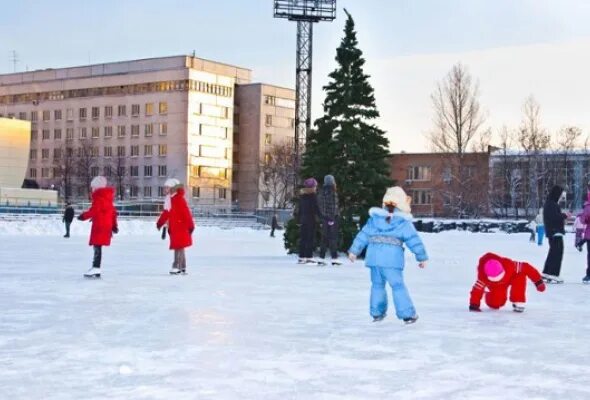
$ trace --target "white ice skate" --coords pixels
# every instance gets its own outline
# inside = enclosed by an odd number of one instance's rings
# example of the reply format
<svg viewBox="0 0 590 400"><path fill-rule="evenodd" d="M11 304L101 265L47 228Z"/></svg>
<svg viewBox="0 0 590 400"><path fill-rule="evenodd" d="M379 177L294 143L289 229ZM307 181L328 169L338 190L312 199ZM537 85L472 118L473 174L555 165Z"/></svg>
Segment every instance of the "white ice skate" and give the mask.
<svg viewBox="0 0 590 400"><path fill-rule="evenodd" d="M100 268L92 267L85 273L84 272L84 277L86 278L93 279L100 278L101 276L101 270Z"/></svg>
<svg viewBox="0 0 590 400"><path fill-rule="evenodd" d="M179 269L175 267L172 267L170 271L169 272L170 275L177 275L181 274L182 271Z"/></svg>
<svg viewBox="0 0 590 400"><path fill-rule="evenodd" d="M562 284L564 283L563 279L562 279L557 276L543 273L542 276L543 281L548 284Z"/></svg>
<svg viewBox="0 0 590 400"><path fill-rule="evenodd" d="M342 264L342 262L341 261L337 259L333 259L332 262L332 266L341 266Z"/></svg>
<svg viewBox="0 0 590 400"><path fill-rule="evenodd" d="M513 303L513 311L519 313L521 313L525 311L524 303Z"/></svg>

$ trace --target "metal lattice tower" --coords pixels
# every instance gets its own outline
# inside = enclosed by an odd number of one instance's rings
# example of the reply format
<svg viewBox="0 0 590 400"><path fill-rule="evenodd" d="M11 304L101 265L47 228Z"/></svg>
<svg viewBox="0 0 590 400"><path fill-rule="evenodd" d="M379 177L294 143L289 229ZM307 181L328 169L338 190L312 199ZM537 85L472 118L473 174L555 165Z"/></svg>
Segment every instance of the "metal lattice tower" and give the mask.
<svg viewBox="0 0 590 400"><path fill-rule="evenodd" d="M336 0L274 0L274 18L284 18L297 22L296 73L295 137L294 144L295 159L294 166L295 171L294 178L297 182L301 149L304 147L307 135L311 127L311 107L312 61L313 23L321 21L333 21L336 16Z"/></svg>

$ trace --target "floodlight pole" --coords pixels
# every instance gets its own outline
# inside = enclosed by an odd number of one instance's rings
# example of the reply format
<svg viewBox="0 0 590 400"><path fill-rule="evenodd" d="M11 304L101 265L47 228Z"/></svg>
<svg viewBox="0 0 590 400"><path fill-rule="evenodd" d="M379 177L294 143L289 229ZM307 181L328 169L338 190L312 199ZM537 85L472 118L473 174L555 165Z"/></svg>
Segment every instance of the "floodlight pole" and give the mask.
<svg viewBox="0 0 590 400"><path fill-rule="evenodd" d="M308 134L311 128L311 100L312 78L312 54L313 32L313 22L299 20L297 24L296 72L296 90L294 146L295 158L294 162L295 176L295 187L297 182L297 176L300 166L300 157Z"/></svg>

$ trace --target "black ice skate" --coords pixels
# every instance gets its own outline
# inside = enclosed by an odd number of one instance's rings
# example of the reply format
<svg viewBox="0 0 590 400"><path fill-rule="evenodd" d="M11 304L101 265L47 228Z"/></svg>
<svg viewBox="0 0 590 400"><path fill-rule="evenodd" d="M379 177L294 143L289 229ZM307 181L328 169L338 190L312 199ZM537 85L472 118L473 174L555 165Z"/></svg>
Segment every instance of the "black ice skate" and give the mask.
<svg viewBox="0 0 590 400"><path fill-rule="evenodd" d="M418 318L419 318L418 315L413 316L415 317L405 318L403 320L406 325L413 324L416 322L417 322Z"/></svg>
<svg viewBox="0 0 590 400"><path fill-rule="evenodd" d="M332 266L341 266L342 264L342 262L336 259L335 259L333 260L332 261Z"/></svg>
<svg viewBox="0 0 590 400"><path fill-rule="evenodd" d="M373 322L379 322L383 320L386 316L386 314L383 314L379 316L373 316Z"/></svg>

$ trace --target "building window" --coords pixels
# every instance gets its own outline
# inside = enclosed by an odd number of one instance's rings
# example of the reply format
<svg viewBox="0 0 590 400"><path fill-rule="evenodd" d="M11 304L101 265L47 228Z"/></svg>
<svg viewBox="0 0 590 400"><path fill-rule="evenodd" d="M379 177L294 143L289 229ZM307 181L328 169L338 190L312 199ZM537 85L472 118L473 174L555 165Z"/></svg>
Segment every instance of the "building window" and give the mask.
<svg viewBox="0 0 590 400"><path fill-rule="evenodd" d="M86 139L87 137L87 128L85 127L81 127L83 128L79 128L79 139Z"/></svg>
<svg viewBox="0 0 590 400"><path fill-rule="evenodd" d="M265 125L268 126L272 126L272 115L267 114L265 117Z"/></svg>
<svg viewBox="0 0 590 400"><path fill-rule="evenodd" d="M74 138L74 129L72 128L67 128L66 131L66 140L73 140Z"/></svg>
<svg viewBox="0 0 590 400"><path fill-rule="evenodd" d="M113 112L113 107L111 106L105 106L105 118L110 119L112 118Z"/></svg>
<svg viewBox="0 0 590 400"><path fill-rule="evenodd" d="M432 203L432 195L430 190L412 190L410 192L412 200L412 205L431 205Z"/></svg>
<svg viewBox="0 0 590 400"><path fill-rule="evenodd" d="M107 138L112 138L113 133L113 129L112 126L108 126L104 127L104 137Z"/></svg>
<svg viewBox="0 0 590 400"><path fill-rule="evenodd" d="M271 145L272 143L272 135L270 134L266 134L265 137L265 144L267 145Z"/></svg>
<svg viewBox="0 0 590 400"><path fill-rule="evenodd" d="M46 167L41 169L41 177L44 178L48 178L49 176L49 168Z"/></svg>
<svg viewBox="0 0 590 400"><path fill-rule="evenodd" d="M126 130L124 125L121 125L117 127L117 133L118 138L124 138L126 134Z"/></svg>
<svg viewBox="0 0 590 400"><path fill-rule="evenodd" d="M74 153L74 149L70 147L67 147L66 150L66 155L69 157L73 157Z"/></svg>
<svg viewBox="0 0 590 400"><path fill-rule="evenodd" d="M38 119L38 112L36 111L32 111L31 114L31 122L36 122Z"/></svg>
<svg viewBox="0 0 590 400"><path fill-rule="evenodd" d="M87 116L87 109L85 108L80 108L79 111L79 120L82 121L86 120Z"/></svg>
<svg viewBox="0 0 590 400"><path fill-rule="evenodd" d="M112 147L110 146L105 146L104 149L104 156L107 157L112 157Z"/></svg>
<svg viewBox="0 0 590 400"><path fill-rule="evenodd" d="M37 176L37 172L36 168L31 168L29 171L29 176L32 178L36 178Z"/></svg>
<svg viewBox="0 0 590 400"><path fill-rule="evenodd" d="M44 121L49 121L50 119L50 111L48 110L44 110L42 113L43 122Z"/></svg>
<svg viewBox="0 0 590 400"><path fill-rule="evenodd" d="M146 124L144 127L145 137L151 137L153 134L153 124L149 123L151 124Z"/></svg>
<svg viewBox="0 0 590 400"><path fill-rule="evenodd" d="M130 149L130 154L132 157L136 157L139 156L139 145L132 145Z"/></svg>
<svg viewBox="0 0 590 400"><path fill-rule="evenodd" d="M158 150L158 155L161 156L166 156L167 154L167 145L165 144L160 144Z"/></svg>
<svg viewBox="0 0 590 400"><path fill-rule="evenodd" d="M124 157L125 155L125 146L117 146L117 156L120 157Z"/></svg>
<svg viewBox="0 0 590 400"><path fill-rule="evenodd" d="M135 117L139 116L140 114L140 105L138 104L133 104L132 107L132 116Z"/></svg>
<svg viewBox="0 0 590 400"><path fill-rule="evenodd" d="M42 159L48 159L49 157L49 149L42 149Z"/></svg>
<svg viewBox="0 0 590 400"><path fill-rule="evenodd" d="M450 167L444 167L443 171L442 172L442 178L443 182L447 183L447 184L451 182L452 178L452 174L451 169Z"/></svg>
<svg viewBox="0 0 590 400"><path fill-rule="evenodd" d="M145 186L143 189L143 197L151 197L152 195L152 188L149 186Z"/></svg>
<svg viewBox="0 0 590 400"><path fill-rule="evenodd" d="M44 129L43 131L42 129L42 140L46 140L50 139L50 131L48 129Z"/></svg>
<svg viewBox="0 0 590 400"><path fill-rule="evenodd" d="M145 115L148 116L152 116L153 114L153 103L146 103L145 106Z"/></svg>
<svg viewBox="0 0 590 400"><path fill-rule="evenodd" d="M126 116L126 106L124 105L119 105L118 108L118 115L119 117L124 116Z"/></svg>
<svg viewBox="0 0 590 400"><path fill-rule="evenodd" d="M93 146L91 149L91 156L94 157L98 157L99 155L99 148L97 146ZM95 175L97 175L96 173Z"/></svg>
<svg viewBox="0 0 590 400"><path fill-rule="evenodd" d="M165 196L165 192L164 187L160 186L158 188L158 195L159 197L163 197Z"/></svg>
<svg viewBox="0 0 590 400"><path fill-rule="evenodd" d="M290 121L290 126L291 128L295 128L295 119L289 119Z"/></svg>
<svg viewBox="0 0 590 400"><path fill-rule="evenodd" d="M192 197L195 198L199 198L200 196L200 188L198 187L192 187Z"/></svg>
<svg viewBox="0 0 590 400"><path fill-rule="evenodd" d="M136 138L139 137L140 127L139 125L131 125L131 136L132 138Z"/></svg>
<svg viewBox="0 0 590 400"><path fill-rule="evenodd" d="M265 165L269 165L272 159L271 154L269 153L265 153L264 158L264 163Z"/></svg>
<svg viewBox="0 0 590 400"><path fill-rule="evenodd" d="M32 140L36 140L38 139L38 135L37 130L31 130L31 140L34 141Z"/></svg>
<svg viewBox="0 0 590 400"><path fill-rule="evenodd" d="M37 150L35 149L31 149L30 152L30 160L36 160L37 158Z"/></svg>
<svg viewBox="0 0 590 400"><path fill-rule="evenodd" d="M152 177L152 166L144 166L144 177Z"/></svg>
<svg viewBox="0 0 590 400"><path fill-rule="evenodd" d="M63 139L62 138L62 130L60 129L54 129L54 139L59 140Z"/></svg>
<svg viewBox="0 0 590 400"><path fill-rule="evenodd" d="M219 188L218 192L219 198L220 199L226 199L227 193L227 189L225 188Z"/></svg>
<svg viewBox="0 0 590 400"><path fill-rule="evenodd" d="M427 166L410 166L407 171L407 180L412 181L431 181L431 167Z"/></svg>
<svg viewBox="0 0 590 400"><path fill-rule="evenodd" d="M74 119L74 110L72 109L67 109L66 112L66 120L69 121L73 121Z"/></svg>
<svg viewBox="0 0 590 400"><path fill-rule="evenodd" d="M273 96L265 96L265 104L274 106L276 102L276 98Z"/></svg>
<svg viewBox="0 0 590 400"><path fill-rule="evenodd" d="M137 166L130 166L130 176L133 177L138 177L139 175L139 167Z"/></svg>
<svg viewBox="0 0 590 400"><path fill-rule="evenodd" d="M62 110L54 110L54 120L62 120Z"/></svg>
<svg viewBox="0 0 590 400"><path fill-rule="evenodd" d="M100 108L98 107L92 107L92 111L91 112L93 121L99 118L100 114Z"/></svg>
<svg viewBox="0 0 590 400"><path fill-rule="evenodd" d="M92 127L91 130L91 138L94 139L98 139L99 137L100 132L100 128L98 127Z"/></svg>
<svg viewBox="0 0 590 400"><path fill-rule="evenodd" d="M168 110L168 106L167 102L160 102L159 105L159 114L167 114Z"/></svg>
<svg viewBox="0 0 590 400"><path fill-rule="evenodd" d="M104 176L106 177L110 177L112 174L112 167L109 165L105 166L104 165L103 172Z"/></svg>
<svg viewBox="0 0 590 400"><path fill-rule="evenodd" d="M98 166L94 166L89 170L91 170L91 174L93 177L99 175L99 168Z"/></svg>
<svg viewBox="0 0 590 400"><path fill-rule="evenodd" d="M139 197L138 196L139 191L139 187L138 187L134 185L130 187L130 197L135 198Z"/></svg>
<svg viewBox="0 0 590 400"><path fill-rule="evenodd" d="M162 136L167 136L167 123L160 123L159 126L159 135Z"/></svg>
<svg viewBox="0 0 590 400"><path fill-rule="evenodd" d="M62 159L61 158L62 153L61 148L54 148L53 153L53 158L56 160Z"/></svg>
<svg viewBox="0 0 590 400"><path fill-rule="evenodd" d="M161 177L166 177L167 175L167 165L159 165L158 168L158 176Z"/></svg>

